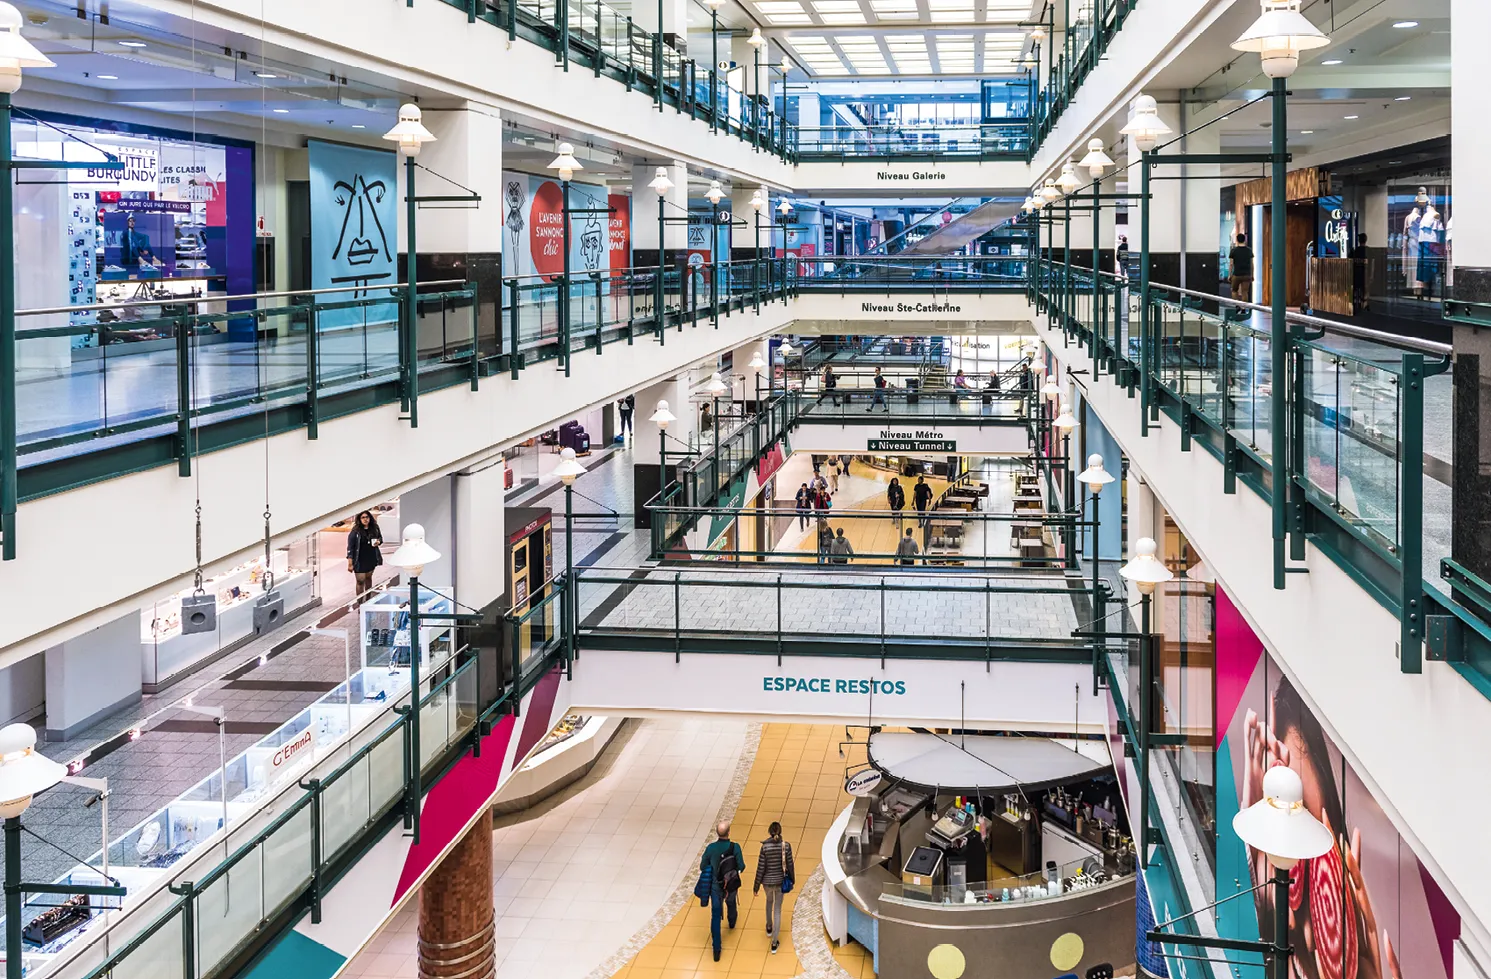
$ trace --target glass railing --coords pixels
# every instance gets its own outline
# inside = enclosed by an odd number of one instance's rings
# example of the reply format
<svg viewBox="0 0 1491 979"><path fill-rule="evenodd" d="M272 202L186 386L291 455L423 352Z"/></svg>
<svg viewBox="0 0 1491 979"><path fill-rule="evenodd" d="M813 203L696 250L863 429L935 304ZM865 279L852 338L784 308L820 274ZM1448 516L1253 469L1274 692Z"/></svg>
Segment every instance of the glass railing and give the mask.
<svg viewBox="0 0 1491 979"><path fill-rule="evenodd" d="M1440 575L1424 579L1423 567L1438 567L1450 555L1450 488L1433 473L1450 471L1450 347L1294 313L1288 314L1287 376L1276 377L1271 323L1267 306L1151 283L1146 304L1137 281L1067 268L1062 263L1042 262L1031 276L1033 299L1055 326L1094 355L1094 381L1105 373L1137 395L1142 412L1163 411L1180 425L1185 449L1197 442L1222 460L1229 483L1240 482L1271 498L1276 461L1286 483L1288 551L1293 561L1303 561L1306 536L1403 619L1402 648L1416 652L1424 641L1418 615L1402 616L1403 609L1422 604L1427 590L1448 590ZM1275 445L1274 404L1282 385L1284 445ZM1417 669L1418 656L1410 652L1404 668ZM1443 465L1425 466L1431 456Z"/></svg>
<svg viewBox="0 0 1491 979"><path fill-rule="evenodd" d="M1081 21L1074 20L1064 53L1055 49L1056 39L1063 35L1051 29L1051 44L1039 52L1042 59L1038 71L1044 80L1035 99L1031 122L1031 139L1033 146L1038 147L1050 133L1073 100L1079 87L1097 67L1139 0L1092 0L1091 4L1082 8L1087 14Z"/></svg>
<svg viewBox="0 0 1491 979"><path fill-rule="evenodd" d="M722 74L711 80L709 63L686 57L656 34L634 24L632 19L601 0L443 0L466 13L469 22L484 21L506 31L510 39L523 38L551 50L564 70L591 71L597 78L603 75L651 97L655 103L709 124L714 130L725 132L790 162L795 156L796 132L765 96L754 96L730 87Z"/></svg>
<svg viewBox="0 0 1491 979"><path fill-rule="evenodd" d="M521 700L541 675L558 663L559 647L553 640L528 644L512 673L486 655L460 650L422 679L418 711L408 710L408 697L389 699L381 719L367 727L368 735L346 746L346 759L319 766L271 808L246 821L215 846L222 860L193 868L201 875L162 890L146 902L107 914L106 929L70 960L51 967L85 978L224 976L306 910L319 920L321 898L374 838L413 816L413 785L427 789L504 713L518 713ZM418 726L420 782L414 781L410 762L414 724ZM521 629L523 617L510 617L507 624Z"/></svg>
<svg viewBox="0 0 1491 979"><path fill-rule="evenodd" d="M884 291L888 290L982 292L1018 292L1026 290L1028 278L1027 263L1025 256L902 256L844 257L816 256L789 260L788 274L797 277L796 288L802 291Z"/></svg>
<svg viewBox="0 0 1491 979"><path fill-rule="evenodd" d="M946 659L1010 658L1091 663L1092 651L1086 640L1072 637L1081 624L1074 608L1091 600L1091 584L1060 572L992 574L922 569L864 573L851 568L755 571L720 565L711 567L585 568L576 570L577 643L584 649L611 647L667 649L703 652L788 650L805 655L877 655L881 649Z"/></svg>
<svg viewBox="0 0 1491 979"><path fill-rule="evenodd" d="M924 125L904 125L840 126L816 128L799 128L797 136L798 160L899 159L918 159L1027 160L1030 150L1031 127L1026 119L994 123L935 123Z"/></svg>

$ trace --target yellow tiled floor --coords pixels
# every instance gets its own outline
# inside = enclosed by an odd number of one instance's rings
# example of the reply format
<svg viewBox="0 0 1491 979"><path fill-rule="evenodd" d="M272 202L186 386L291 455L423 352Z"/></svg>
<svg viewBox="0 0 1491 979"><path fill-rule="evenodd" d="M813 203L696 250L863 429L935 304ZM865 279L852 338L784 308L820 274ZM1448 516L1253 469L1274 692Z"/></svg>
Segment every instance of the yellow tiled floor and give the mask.
<svg viewBox="0 0 1491 979"><path fill-rule="evenodd" d="M626 965L614 974L619 979L753 979L797 976L800 970L791 940L791 919L798 891L785 895L780 950L773 956L765 929L765 896L750 893L760 844L771 821L781 821L784 838L793 845L797 883L803 883L817 867L826 830L851 799L843 790L846 762L863 763L863 746L845 747L850 757L840 758L838 744L844 732L842 726L770 724L763 728L760 746L733 823L731 837L741 844L747 859L746 885L739 893L739 916L735 931L725 930L721 961L712 961L708 910L693 899ZM860 946L853 943L834 951L835 958L855 979L874 979L870 955Z"/></svg>

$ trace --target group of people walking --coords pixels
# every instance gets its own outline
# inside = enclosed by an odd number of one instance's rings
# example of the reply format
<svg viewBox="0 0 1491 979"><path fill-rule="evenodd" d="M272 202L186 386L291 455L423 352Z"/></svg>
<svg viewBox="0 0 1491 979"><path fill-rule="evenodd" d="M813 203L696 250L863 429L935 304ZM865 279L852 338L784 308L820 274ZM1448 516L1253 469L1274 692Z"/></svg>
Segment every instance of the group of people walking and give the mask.
<svg viewBox="0 0 1491 979"><path fill-rule="evenodd" d="M738 894L745 878L746 864L743 848L730 839L731 823L726 819L716 826L717 839L704 848L700 862L700 875L694 891L702 906L710 907L712 949L714 961L720 961L722 952L722 918L732 931L738 922ZM752 890L753 895L766 891L766 932L771 939L770 952L777 953L780 944L783 897L795 887L795 863L791 845L783 839L781 823L773 821L768 828L768 839L761 841Z"/></svg>

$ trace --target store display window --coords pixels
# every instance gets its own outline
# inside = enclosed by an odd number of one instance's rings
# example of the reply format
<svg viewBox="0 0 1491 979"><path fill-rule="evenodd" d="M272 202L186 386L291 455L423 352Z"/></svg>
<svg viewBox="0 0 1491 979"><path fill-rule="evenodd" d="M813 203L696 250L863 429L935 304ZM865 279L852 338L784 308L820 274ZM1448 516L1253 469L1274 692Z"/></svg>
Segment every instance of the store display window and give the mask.
<svg viewBox="0 0 1491 979"><path fill-rule="evenodd" d="M17 180L18 193L30 215L54 219L18 222L17 249L65 263L66 276L56 276L58 268L45 268L35 296L21 295L22 306L83 306L98 303L152 301L254 292L253 147L249 143L42 113L27 113L13 124L13 153L18 160L102 161L109 152L125 165L121 172L85 168L63 171L29 170ZM160 305L75 314L72 325L105 324L108 343L161 339L151 329L131 330L130 322L153 320L163 315ZM74 346L97 345L99 333L74 336ZM53 252L59 239L65 247Z"/></svg>
<svg viewBox="0 0 1491 979"><path fill-rule="evenodd" d="M217 598L217 628L208 632L186 634L182 632L182 600L195 592L193 586L141 609L141 632L143 674L146 692L155 692L183 672L193 668L208 658L227 652L254 637L252 606L264 592L265 568L263 558L256 558L203 580L202 588ZM285 619L311 605L320 597L317 540L314 535L273 551L270 564L274 587L284 599Z"/></svg>
<svg viewBox="0 0 1491 979"><path fill-rule="evenodd" d="M1387 288L1389 298L1436 302L1442 300L1447 287L1452 286L1453 244L1452 194L1448 175L1423 175L1392 181L1387 187Z"/></svg>

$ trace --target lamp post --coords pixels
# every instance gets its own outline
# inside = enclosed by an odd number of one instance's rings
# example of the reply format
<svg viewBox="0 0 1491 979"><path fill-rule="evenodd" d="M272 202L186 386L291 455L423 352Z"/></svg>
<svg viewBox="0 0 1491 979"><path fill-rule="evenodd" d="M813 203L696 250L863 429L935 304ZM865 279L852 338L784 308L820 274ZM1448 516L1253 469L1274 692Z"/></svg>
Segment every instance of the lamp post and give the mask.
<svg viewBox="0 0 1491 979"><path fill-rule="evenodd" d="M1098 454L1091 454L1088 461L1088 468L1076 476L1077 481L1084 483L1088 487L1093 508L1092 554L1091 552L1094 603L1097 603L1099 586L1099 539L1100 517L1098 499L1103 486L1115 481L1115 477L1104 469L1102 456Z"/></svg>
<svg viewBox="0 0 1491 979"><path fill-rule="evenodd" d="M1189 915L1162 923L1147 932L1145 938L1153 942L1259 953L1270 958L1270 979L1288 979L1293 951L1288 941L1290 872L1298 863L1326 855L1335 845L1331 830L1310 813L1304 802L1302 778L1291 768L1281 763L1266 770L1261 786L1263 797L1233 817L1233 829L1246 846L1263 854L1273 870L1270 882L1274 915L1272 942L1181 935L1161 930Z"/></svg>
<svg viewBox="0 0 1491 979"><path fill-rule="evenodd" d="M1271 344L1271 499L1275 589L1283 589L1285 572L1286 454L1286 432L1288 344L1295 331L1287 326L1286 225L1287 112L1286 81L1298 66L1300 52L1327 46L1331 41L1300 12L1301 0L1260 0L1261 14L1251 27L1230 46L1235 50L1260 53L1262 69L1272 80L1271 172L1272 176L1270 272L1271 278L1270 330Z"/></svg>
<svg viewBox="0 0 1491 979"><path fill-rule="evenodd" d="M755 245L752 281L755 306L758 312L760 303L759 286L761 259L760 215L767 208L768 204L763 188L757 188L753 193L750 204L754 213Z"/></svg>
<svg viewBox="0 0 1491 979"><path fill-rule="evenodd" d="M1157 585L1170 581L1175 575L1155 556L1156 545L1154 540L1146 537L1136 541L1134 557L1121 567L1119 572L1122 577L1135 585L1141 596L1142 614L1140 635L1135 733L1140 742L1136 747L1139 791L1139 832L1134 836L1142 842L1139 856L1142 867L1148 867L1148 849L1147 845L1149 785L1150 735L1155 733L1155 716L1156 693L1154 679L1154 645L1151 623L1151 607L1152 595Z"/></svg>
<svg viewBox="0 0 1491 979"><path fill-rule="evenodd" d="M418 426L418 371L416 236L416 160L424 143L436 141L436 137L423 126L421 108L412 102L400 106L397 124L382 137L396 143L399 155L404 159L406 178L406 288L404 343L404 353L406 374L405 387L411 428Z"/></svg>
<svg viewBox="0 0 1491 979"><path fill-rule="evenodd" d="M220 800L223 829L226 835L228 824L228 807L226 795L225 730L226 720L225 709L220 706L199 706L188 701L180 705L179 709L211 718L217 728L219 747L220 775Z"/></svg>
<svg viewBox="0 0 1491 979"><path fill-rule="evenodd" d="M560 462L553 472L563 483L565 491L565 539L566 565L564 615L563 627L565 634L564 646L567 677L572 675L572 663L574 656L574 639L576 619L575 600L577 596L577 589L574 581L572 516L573 483L588 470L577 460L575 450L566 446L560 453Z"/></svg>
<svg viewBox="0 0 1491 979"><path fill-rule="evenodd" d="M788 228L788 223L792 210L792 206L789 201L783 198L776 209L778 213L782 231L782 246L781 253L777 258L781 260L781 281L784 301L785 299L787 280L787 266L786 259ZM768 279L769 284L771 278L769 274Z"/></svg>
<svg viewBox="0 0 1491 979"><path fill-rule="evenodd" d="M710 97L710 123L712 132L717 129L719 99L718 94L719 59L718 42L718 11L728 0L702 0L710 10L711 24L711 64L709 93Z"/></svg>
<svg viewBox="0 0 1491 979"><path fill-rule="evenodd" d="M1064 233L1063 242L1064 266L1062 299L1062 307L1067 319L1071 321L1074 308L1074 293L1072 287L1072 273L1070 239L1071 231L1071 197L1080 188L1081 182L1075 171L1075 161L1070 159L1063 164L1062 173L1055 183L1061 192L1064 212Z"/></svg>
<svg viewBox="0 0 1491 979"><path fill-rule="evenodd" d="M706 392L710 394L713 400L712 409L713 433L713 440L712 444L716 460L716 465L717 472L720 458L719 449L719 428L718 399L720 394L724 393L727 389L719 373L714 372L705 387Z"/></svg>
<svg viewBox="0 0 1491 979"><path fill-rule="evenodd" d="M1140 355L1141 435L1147 436L1151 415L1151 387L1152 357L1150 330L1150 205L1151 155L1159 139L1173 131L1158 116L1157 104L1153 97L1141 94L1134 100L1130 119L1119 132L1133 139L1135 147L1141 151L1140 304Z"/></svg>
<svg viewBox="0 0 1491 979"><path fill-rule="evenodd" d="M36 734L29 725L18 723L0 728L0 801L0 817L4 817L4 875L7 979L20 979L23 974L23 942L20 819L35 795L60 783L67 775L66 767L39 754L35 751Z"/></svg>
<svg viewBox="0 0 1491 979"><path fill-rule="evenodd" d="M422 799L422 758L420 746L420 709L421 705L420 674L423 645L420 633L420 602L418 577L426 566L442 556L426 543L423 525L411 522L403 527L401 545L389 559L389 563L406 571L409 577L409 634L411 698L409 711L410 735L410 776L406 805L414 845L420 843L420 807ZM514 676L513 682L516 688L522 678Z"/></svg>
<svg viewBox="0 0 1491 979"><path fill-rule="evenodd" d="M1053 429L1060 431L1062 436L1063 509L1070 511L1075 493L1074 472L1071 465L1070 452L1070 433L1077 428L1078 424L1068 403L1061 402L1057 416L1052 423ZM1069 566L1075 566L1076 533L1074 527L1069 527L1066 545L1066 555Z"/></svg>
<svg viewBox="0 0 1491 979"><path fill-rule="evenodd" d="M664 279L666 264L665 226L665 214L666 194L674 185L667 175L666 168L661 166L656 168L654 178L648 186L658 194L658 268L655 292L656 321L659 343L664 343L665 331Z"/></svg>
<svg viewBox="0 0 1491 979"><path fill-rule="evenodd" d="M1097 330L1100 290L1100 184L1107 167L1114 165L1114 161L1104 152L1103 140L1094 137L1088 144L1088 152L1077 165L1087 169L1092 178L1092 260L1093 264L1092 303L1095 337ZM1100 373L1099 350L1095 341L1093 351L1093 364L1094 378Z"/></svg>
<svg viewBox="0 0 1491 979"><path fill-rule="evenodd" d="M761 409L760 398L760 374L762 369L768 366L762 356L759 347L754 353L747 367L755 372L755 412L759 413Z"/></svg>
<svg viewBox="0 0 1491 979"><path fill-rule="evenodd" d="M752 99L752 111L751 115L752 123L753 142L758 150L759 148L761 105L760 75L761 50L767 43L759 27L754 27L746 43L753 48L753 69L752 88L754 92Z"/></svg>
<svg viewBox="0 0 1491 979"><path fill-rule="evenodd" d="M678 419L672 414L666 400L658 400L655 411L649 420L658 426L660 437L660 477L659 495L667 485L666 472L666 430L668 425Z"/></svg>
<svg viewBox="0 0 1491 979"><path fill-rule="evenodd" d="M562 275L560 283L561 329L561 352L566 377L570 375L571 346L569 333L570 315L570 288L571 272L570 237L570 209L569 184L575 172L584 166L575 158L573 145L567 142L557 145L558 155L547 167L556 171L560 179L562 200Z"/></svg>
<svg viewBox="0 0 1491 979"><path fill-rule="evenodd" d="M712 325L718 328L718 314L717 291L720 246L719 221L719 202L725 196L720 180L712 180L706 195L711 205L711 253L715 260L713 264L714 268L710 277L710 300Z"/></svg>
<svg viewBox="0 0 1491 979"><path fill-rule="evenodd" d="M17 354L16 347L14 224L14 188L11 125L11 97L22 85L22 68L55 67L53 62L21 35L22 15L11 3L0 3L0 251L0 326L0 534L3 538L3 560L10 560L16 557L15 536L18 501L17 462L16 381Z"/></svg>

